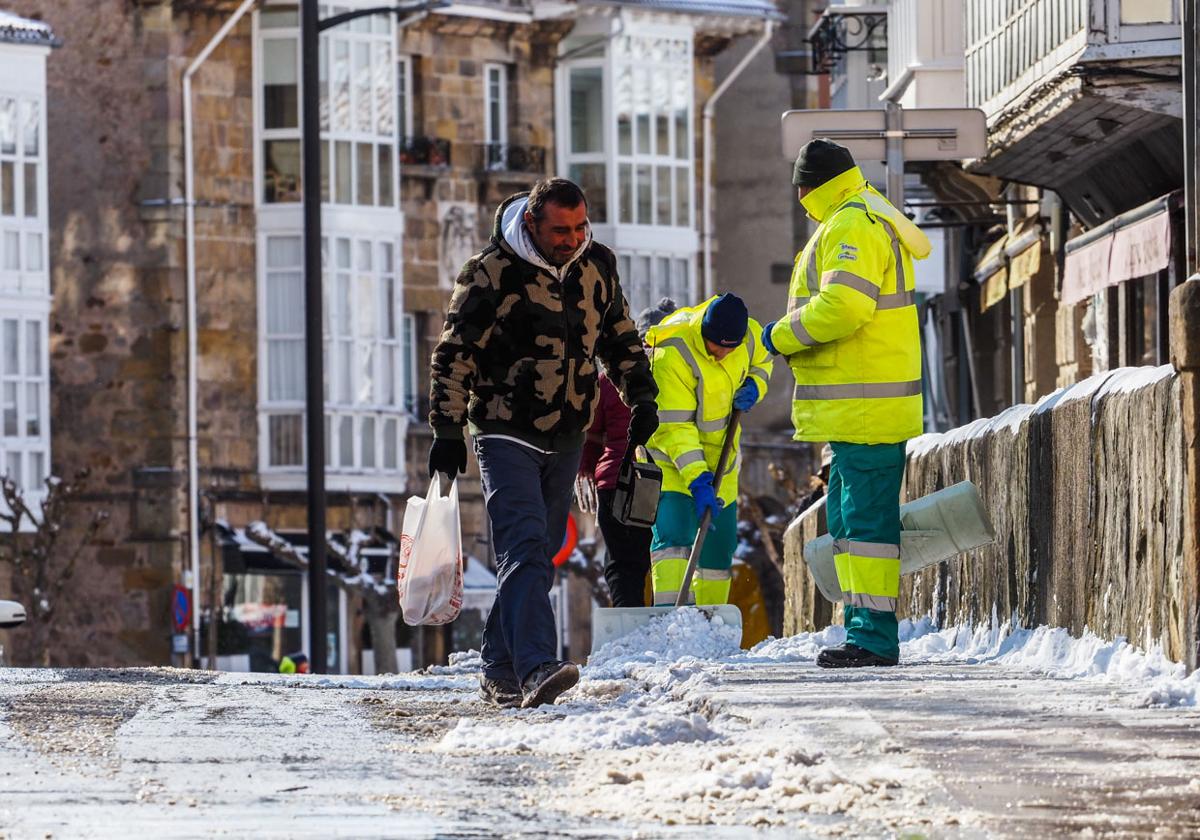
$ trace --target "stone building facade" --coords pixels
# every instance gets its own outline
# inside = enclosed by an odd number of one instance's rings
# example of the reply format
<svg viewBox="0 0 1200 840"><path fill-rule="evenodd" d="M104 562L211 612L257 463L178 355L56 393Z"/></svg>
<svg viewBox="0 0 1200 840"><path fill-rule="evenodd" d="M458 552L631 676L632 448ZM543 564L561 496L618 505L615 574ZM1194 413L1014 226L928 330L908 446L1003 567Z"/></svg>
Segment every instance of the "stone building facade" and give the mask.
<svg viewBox="0 0 1200 840"><path fill-rule="evenodd" d="M71 665L132 665L190 661L172 650L172 587L194 588L203 615L218 598L225 608L218 651L230 667L261 666L305 645L304 613L309 597L304 577L252 551L243 529L256 519L299 540L306 523L304 491L298 21L295 4L210 0L63 2L14 0L13 12L51 24L63 42L48 69L49 257L53 302L48 325L53 473L89 472L86 490L66 524L78 531L91 509L108 510L109 526L82 552L50 660ZM665 288L695 294L701 106L712 85L714 57L773 13L767 1L726 0L717 3L557 4L490 2L454 5L398 28L389 18L367 18L325 35L322 59L329 528L398 531L406 496L424 490L429 356L459 263L485 243L498 202L550 173L576 177L589 188L597 237L623 251L630 298L647 298ZM194 147L200 577L193 581L189 554L187 302L183 72L237 10L246 11L193 76L192 131ZM364 643L360 603L330 590L331 671L358 671ZM487 562L490 544L474 475L463 483L465 551ZM425 644L431 657L458 643L443 635ZM188 648L208 642L191 627Z"/></svg>

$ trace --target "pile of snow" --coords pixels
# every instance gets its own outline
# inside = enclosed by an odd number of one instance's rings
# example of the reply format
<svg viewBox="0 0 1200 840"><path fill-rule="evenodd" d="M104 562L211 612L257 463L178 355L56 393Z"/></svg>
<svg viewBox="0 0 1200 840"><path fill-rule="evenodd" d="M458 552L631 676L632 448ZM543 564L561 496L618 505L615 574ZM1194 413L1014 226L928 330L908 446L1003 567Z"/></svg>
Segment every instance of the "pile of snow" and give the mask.
<svg viewBox="0 0 1200 840"><path fill-rule="evenodd" d="M585 676L596 679L632 677L645 665L689 664L702 660L709 661L729 658L740 653L741 628L728 625L718 616L709 617L698 609L680 609L658 616L628 635L607 643L591 656L584 671Z"/></svg>
<svg viewBox="0 0 1200 840"><path fill-rule="evenodd" d="M448 658L448 666L431 666L424 670L428 673L434 675L478 675L482 670L482 661L480 652L474 649L452 652Z"/></svg>
<svg viewBox="0 0 1200 840"><path fill-rule="evenodd" d="M451 675L431 676L418 673L373 676L253 673L222 672L214 682L219 685L269 685L274 687L316 689L354 689L378 691L423 691L462 690L474 687L474 680L468 677Z"/></svg>

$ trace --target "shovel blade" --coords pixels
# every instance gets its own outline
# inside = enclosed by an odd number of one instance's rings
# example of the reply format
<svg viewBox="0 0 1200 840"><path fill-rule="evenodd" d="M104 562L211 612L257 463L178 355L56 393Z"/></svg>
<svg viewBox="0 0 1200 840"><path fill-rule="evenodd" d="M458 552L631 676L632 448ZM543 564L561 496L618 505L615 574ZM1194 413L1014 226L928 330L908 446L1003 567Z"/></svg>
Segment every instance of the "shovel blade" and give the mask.
<svg viewBox="0 0 1200 840"><path fill-rule="evenodd" d="M669 614L679 608L671 606L638 608L603 608L597 607L593 609L591 654L594 654L607 643L627 635L646 625L653 619ZM681 609L696 609L706 613L710 620L718 616L724 624L737 627L740 631L743 625L742 616L738 607L732 604L689 606Z"/></svg>

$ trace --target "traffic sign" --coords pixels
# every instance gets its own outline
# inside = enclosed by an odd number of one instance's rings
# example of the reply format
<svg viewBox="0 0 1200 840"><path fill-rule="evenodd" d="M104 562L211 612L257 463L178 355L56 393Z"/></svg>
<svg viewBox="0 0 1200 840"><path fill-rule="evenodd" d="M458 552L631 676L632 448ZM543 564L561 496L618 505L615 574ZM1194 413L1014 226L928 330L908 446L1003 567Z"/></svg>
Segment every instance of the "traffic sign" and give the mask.
<svg viewBox="0 0 1200 840"><path fill-rule="evenodd" d="M182 585L176 584L173 588L171 603L173 630L177 633L185 633L189 628L191 621L191 591Z"/></svg>
<svg viewBox="0 0 1200 840"><path fill-rule="evenodd" d="M901 109L902 118L899 133L888 130L886 109L854 110L789 110L782 114L782 152L787 159L794 160L802 146L814 138L826 138L847 147L856 160L885 160L887 156L887 139L899 137L903 142L903 158L909 161L960 160L986 156L986 118L982 110L970 108Z"/></svg>

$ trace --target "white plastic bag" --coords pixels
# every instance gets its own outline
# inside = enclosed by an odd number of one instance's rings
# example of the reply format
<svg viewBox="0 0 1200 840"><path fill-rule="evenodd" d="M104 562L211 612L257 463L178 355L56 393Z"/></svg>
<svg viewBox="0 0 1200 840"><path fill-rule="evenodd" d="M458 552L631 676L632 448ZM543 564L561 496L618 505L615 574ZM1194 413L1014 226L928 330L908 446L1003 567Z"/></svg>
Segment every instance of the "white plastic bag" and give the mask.
<svg viewBox="0 0 1200 840"><path fill-rule="evenodd" d="M400 541L400 553L396 585L404 622L410 626L446 624L458 616L463 601L463 569L457 481L453 481L448 495L441 495L441 476L435 473L426 497L412 496L407 502Z"/></svg>

